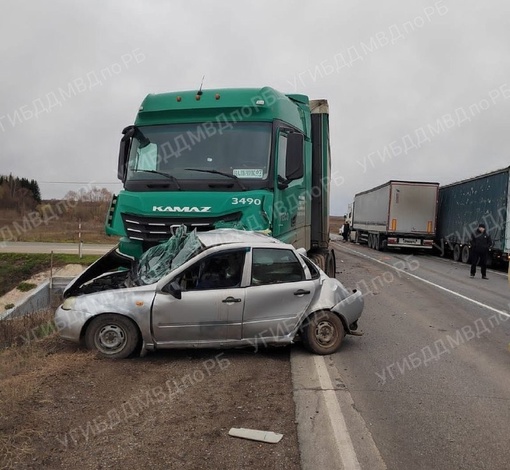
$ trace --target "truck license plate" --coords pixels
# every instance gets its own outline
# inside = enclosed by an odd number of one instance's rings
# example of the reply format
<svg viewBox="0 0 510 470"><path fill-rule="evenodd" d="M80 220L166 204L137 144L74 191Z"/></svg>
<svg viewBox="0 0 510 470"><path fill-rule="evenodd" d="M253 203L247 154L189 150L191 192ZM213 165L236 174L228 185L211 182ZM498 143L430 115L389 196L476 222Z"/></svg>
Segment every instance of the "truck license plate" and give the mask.
<svg viewBox="0 0 510 470"><path fill-rule="evenodd" d="M419 245L420 245L420 240L418 239L414 239L404 238L403 240L402 238L402 243L406 244Z"/></svg>

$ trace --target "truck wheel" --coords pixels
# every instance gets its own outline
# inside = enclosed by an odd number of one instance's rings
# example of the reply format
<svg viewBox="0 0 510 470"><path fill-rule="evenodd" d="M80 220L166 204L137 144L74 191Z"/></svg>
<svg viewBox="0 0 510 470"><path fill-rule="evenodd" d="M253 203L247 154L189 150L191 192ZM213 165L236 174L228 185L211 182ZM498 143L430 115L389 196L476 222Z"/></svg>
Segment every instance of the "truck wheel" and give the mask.
<svg viewBox="0 0 510 470"><path fill-rule="evenodd" d="M326 270L325 271L328 276L332 278L335 278L336 274L336 262L335 255L333 250L330 250L327 255L325 262L326 266Z"/></svg>
<svg viewBox="0 0 510 470"><path fill-rule="evenodd" d="M373 246L375 250L380 251L380 239L378 234L375 234L374 237L374 246Z"/></svg>
<svg viewBox="0 0 510 470"><path fill-rule="evenodd" d="M380 246L380 251L384 251L383 252L387 250L387 239L383 239L382 241L381 239Z"/></svg>
<svg viewBox="0 0 510 470"><path fill-rule="evenodd" d="M339 317L331 311L322 311L313 314L307 319L303 329L303 335L302 335L304 346L310 351L316 354L322 355L333 354L338 350L345 335L345 331L342 323Z"/></svg>
<svg viewBox="0 0 510 470"><path fill-rule="evenodd" d="M470 254L469 246L468 245L464 245L462 248L461 255L461 259L463 263L467 263L469 262Z"/></svg>
<svg viewBox="0 0 510 470"><path fill-rule="evenodd" d="M458 262L461 256L461 249L459 244L455 244L453 251L453 260Z"/></svg>
<svg viewBox="0 0 510 470"><path fill-rule="evenodd" d="M312 262L313 261L322 271L326 272L325 269L326 269L325 264L325 260L324 256L320 253L313 253L308 256Z"/></svg>
<svg viewBox="0 0 510 470"><path fill-rule="evenodd" d="M86 331L85 336L85 342L88 349L97 351L100 356L108 358L119 359L123 359L128 357L133 354L138 344L140 337L139 331L133 322L129 319L120 315L112 314L106 314L93 319Z"/></svg>
<svg viewBox="0 0 510 470"><path fill-rule="evenodd" d="M372 249L373 247L373 238L372 234L368 234L368 243L367 243L369 248Z"/></svg>

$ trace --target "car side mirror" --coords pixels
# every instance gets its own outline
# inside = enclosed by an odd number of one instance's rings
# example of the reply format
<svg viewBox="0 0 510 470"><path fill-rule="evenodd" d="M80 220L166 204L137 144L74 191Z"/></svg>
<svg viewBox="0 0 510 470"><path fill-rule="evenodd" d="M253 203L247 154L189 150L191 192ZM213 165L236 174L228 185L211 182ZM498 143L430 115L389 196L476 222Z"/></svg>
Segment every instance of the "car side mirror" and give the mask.
<svg viewBox="0 0 510 470"><path fill-rule="evenodd" d="M171 295L177 299L181 299L182 297L182 290L179 284L175 281L172 282L167 284L162 288L162 291Z"/></svg>

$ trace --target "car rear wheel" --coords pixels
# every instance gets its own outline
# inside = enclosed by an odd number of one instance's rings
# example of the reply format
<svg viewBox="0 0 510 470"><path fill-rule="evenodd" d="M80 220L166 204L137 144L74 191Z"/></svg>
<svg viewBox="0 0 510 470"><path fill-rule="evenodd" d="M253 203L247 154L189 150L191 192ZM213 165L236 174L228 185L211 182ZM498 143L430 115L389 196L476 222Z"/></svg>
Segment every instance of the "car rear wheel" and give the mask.
<svg viewBox="0 0 510 470"><path fill-rule="evenodd" d="M140 337L139 331L132 321L120 315L112 314L106 314L95 318L90 324L85 333L85 342L88 349L97 351L100 356L109 358L122 359L130 356L134 353L139 341Z"/></svg>
<svg viewBox="0 0 510 470"><path fill-rule="evenodd" d="M335 353L339 348L345 335L345 331L342 323L339 317L331 311L322 311L314 314L308 319L303 329L303 343L308 350L316 354L325 355Z"/></svg>

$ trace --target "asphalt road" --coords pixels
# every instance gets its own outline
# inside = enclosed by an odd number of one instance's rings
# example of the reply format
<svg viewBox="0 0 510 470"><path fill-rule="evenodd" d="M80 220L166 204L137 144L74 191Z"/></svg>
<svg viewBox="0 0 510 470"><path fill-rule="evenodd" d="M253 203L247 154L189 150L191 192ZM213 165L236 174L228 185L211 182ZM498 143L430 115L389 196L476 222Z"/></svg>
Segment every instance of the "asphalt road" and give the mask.
<svg viewBox="0 0 510 470"><path fill-rule="evenodd" d="M78 243L54 243L32 242L2 242L0 245L0 253L50 253L53 251L54 253L73 254L79 254L79 247ZM114 245L94 244L82 244L81 251L82 254L98 255L105 254L114 247Z"/></svg>
<svg viewBox="0 0 510 470"><path fill-rule="evenodd" d="M510 290L506 273L488 270L489 281L482 280L479 272L474 280L469 277L469 266L441 258L397 253L381 253L353 243L333 242L337 252L337 277L347 286L360 288L365 294L365 309L360 321L364 337L346 337L340 351L332 357L330 372L349 391L353 408L368 430L387 469L510 469ZM357 455L363 455L364 441L351 432L351 438ZM346 414L347 429L353 429ZM360 468L369 468L359 458Z"/></svg>

